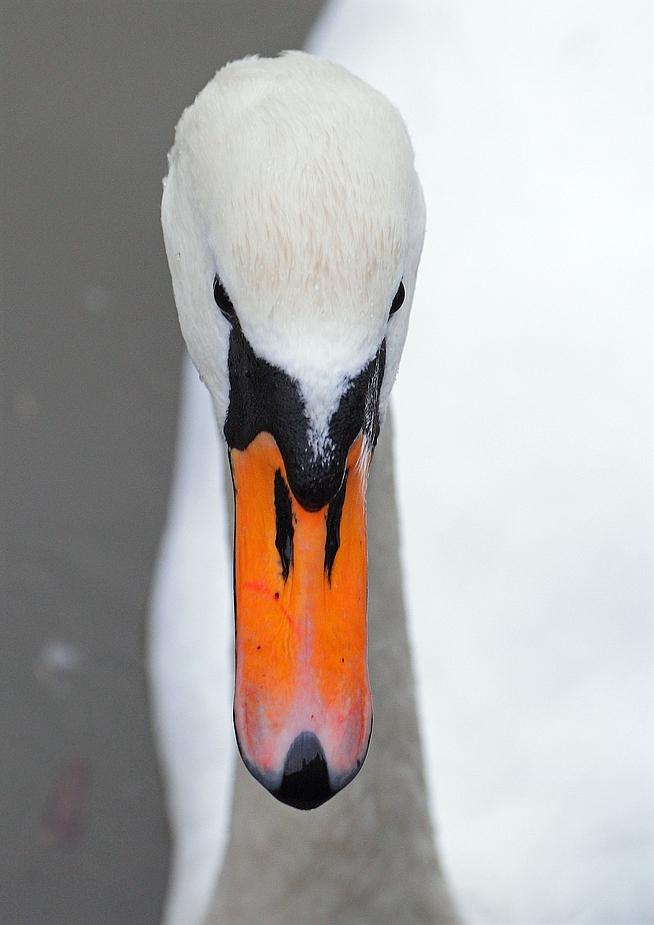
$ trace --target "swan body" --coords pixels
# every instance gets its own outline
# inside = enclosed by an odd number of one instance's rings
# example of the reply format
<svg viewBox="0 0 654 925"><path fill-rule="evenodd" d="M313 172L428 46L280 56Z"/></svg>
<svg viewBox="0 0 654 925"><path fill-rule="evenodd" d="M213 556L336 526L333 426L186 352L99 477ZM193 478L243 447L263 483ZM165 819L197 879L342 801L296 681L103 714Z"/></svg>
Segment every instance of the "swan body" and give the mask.
<svg viewBox="0 0 654 925"><path fill-rule="evenodd" d="M164 188L162 223L180 321L189 352L210 393L216 422L226 437L236 494L235 533L237 648L234 714L240 752L253 776L281 800L301 809L319 805L355 777L369 747L370 713L365 656L365 498L368 467L382 425L405 338L424 232L424 204L404 123L385 98L341 68L310 55L292 52L277 59L246 59L222 69L180 119ZM230 835L209 922L450 922L456 919L436 858L429 820L402 598L389 424L372 469L370 492L370 673L375 702L375 734L366 771L337 800L305 819L277 804L237 766ZM325 558L325 587L315 598L337 594L336 619L325 642L310 648L321 627L314 621L292 670L306 674L305 650L311 650L309 681L273 684L293 636L280 648L276 641L316 606L312 597L288 595L286 586L314 580L299 578L307 544L303 522L327 525L327 546L318 548L318 573ZM170 560L164 549L154 598L151 660L159 738L176 737L163 688L171 644L164 627L175 618L167 606ZM275 492L264 505L271 514L242 514L259 496L242 482L258 465ZM217 873L221 851L217 848L195 871L195 888L205 892ZM277 608L261 602L261 588L276 587L290 613L277 629ZM199 850L181 840L175 847L175 870L186 872ZM173 889L166 921L178 925L184 903ZM338 675L345 664L336 692L320 699L314 691ZM293 530L280 514L279 484L291 507ZM339 496L340 532L328 529L336 492ZM348 636L362 605L363 629L353 644ZM162 749L164 768L173 779L175 756ZM337 597L350 579L364 594ZM211 718L217 700L205 692L206 718ZM359 651L363 653L362 668L347 674ZM178 798L171 797L171 813L175 832ZM275 656L260 664L259 650L268 648ZM259 595L250 614L248 588ZM268 559L275 562L270 576L262 579ZM334 648L336 664L320 661ZM207 614L187 617L206 624ZM272 464L257 461L272 453Z"/></svg>

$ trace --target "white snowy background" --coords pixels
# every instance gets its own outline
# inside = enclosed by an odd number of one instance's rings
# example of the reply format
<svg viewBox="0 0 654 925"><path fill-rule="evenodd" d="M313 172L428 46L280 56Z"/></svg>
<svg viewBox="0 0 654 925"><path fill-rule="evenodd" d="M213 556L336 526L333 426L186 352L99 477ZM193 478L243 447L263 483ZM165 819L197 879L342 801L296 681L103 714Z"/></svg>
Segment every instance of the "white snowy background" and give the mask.
<svg viewBox="0 0 654 925"><path fill-rule="evenodd" d="M441 855L461 910L472 923L647 923L652 921L652 401L652 4L647 2L438 2L434 0L340 0L328 6L308 46L348 67L388 95L399 107L411 130L427 201L428 231L407 347L394 394L405 569L432 805Z"/></svg>

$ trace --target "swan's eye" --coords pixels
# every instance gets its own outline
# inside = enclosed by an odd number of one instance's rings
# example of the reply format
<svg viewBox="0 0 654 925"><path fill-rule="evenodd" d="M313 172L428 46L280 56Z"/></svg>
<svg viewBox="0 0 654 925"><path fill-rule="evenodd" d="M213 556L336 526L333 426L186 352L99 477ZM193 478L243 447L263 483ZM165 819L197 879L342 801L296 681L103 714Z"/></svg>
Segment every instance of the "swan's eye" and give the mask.
<svg viewBox="0 0 654 925"><path fill-rule="evenodd" d="M215 302L220 309L223 315L229 320L237 319L234 307L218 275L216 275L214 281L213 290Z"/></svg>
<svg viewBox="0 0 654 925"><path fill-rule="evenodd" d="M398 288L397 292L393 300L389 313L389 317L399 310L403 304L405 299L405 289L402 281L401 281Z"/></svg>

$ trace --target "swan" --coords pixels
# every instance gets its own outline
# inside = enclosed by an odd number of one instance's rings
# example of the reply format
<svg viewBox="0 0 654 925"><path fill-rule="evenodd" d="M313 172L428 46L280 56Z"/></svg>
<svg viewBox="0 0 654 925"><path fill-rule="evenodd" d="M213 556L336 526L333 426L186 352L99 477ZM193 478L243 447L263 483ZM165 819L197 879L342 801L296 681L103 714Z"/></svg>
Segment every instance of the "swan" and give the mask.
<svg viewBox="0 0 654 925"><path fill-rule="evenodd" d="M173 867L165 914L166 925L190 925L194 922L458 922L437 858L429 817L403 605L388 401L406 335L424 231L424 204L407 133L399 114L383 96L342 68L310 54L292 52L275 59L247 58L221 69L179 120L164 187L161 219L181 327L199 378L186 367L177 485L153 587L149 644L149 664L155 725L167 787L173 837ZM231 772L224 740L225 650L220 641L229 593L227 484L216 443L216 428L225 436L234 490L234 593L236 617L235 726L242 761ZM194 535L180 540L180 527L191 510L199 517ZM233 787L229 840L216 834L224 826ZM366 577L370 638L366 639ZM368 577L366 573L366 491L367 495ZM213 608L221 600L223 621Z"/></svg>

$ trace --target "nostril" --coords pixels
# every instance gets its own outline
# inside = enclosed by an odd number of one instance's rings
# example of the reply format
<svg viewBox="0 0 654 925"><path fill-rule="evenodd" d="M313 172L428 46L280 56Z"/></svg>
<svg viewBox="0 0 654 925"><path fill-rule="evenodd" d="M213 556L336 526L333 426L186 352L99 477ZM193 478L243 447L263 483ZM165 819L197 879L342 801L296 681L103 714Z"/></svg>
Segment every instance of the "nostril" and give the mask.
<svg viewBox="0 0 654 925"><path fill-rule="evenodd" d="M276 519L276 533L275 544L279 554L282 567L282 574L285 582L288 578L290 570L293 563L293 545L294 533L292 503L289 490L279 468L275 473L274 492Z"/></svg>
<svg viewBox="0 0 654 925"><path fill-rule="evenodd" d="M328 579L331 583L331 576L336 554L340 546L340 527L349 469L346 469L342 485L336 495L329 504L326 519L326 536L324 564Z"/></svg>
<svg viewBox="0 0 654 925"><path fill-rule="evenodd" d="M335 794L330 785L327 763L320 741L314 733L304 732L296 737L287 753L281 785L274 794L280 801L299 809L307 810L316 808Z"/></svg>

